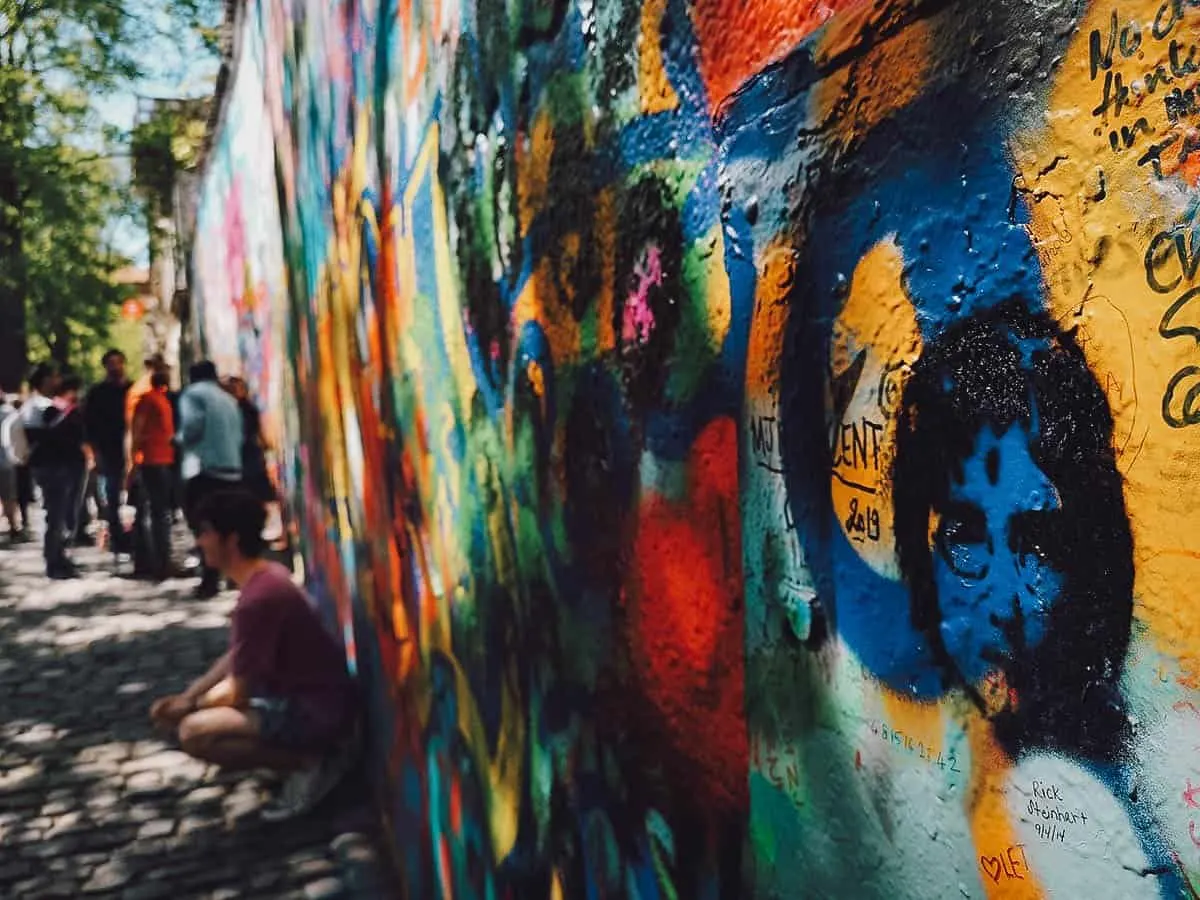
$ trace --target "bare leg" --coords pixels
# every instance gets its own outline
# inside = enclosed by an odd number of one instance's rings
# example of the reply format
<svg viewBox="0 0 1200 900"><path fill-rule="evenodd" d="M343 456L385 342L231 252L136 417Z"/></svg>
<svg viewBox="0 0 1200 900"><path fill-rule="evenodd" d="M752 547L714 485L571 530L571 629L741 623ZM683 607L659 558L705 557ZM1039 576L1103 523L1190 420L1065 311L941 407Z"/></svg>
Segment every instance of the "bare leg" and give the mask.
<svg viewBox="0 0 1200 900"><path fill-rule="evenodd" d="M263 768L281 771L292 771L311 767L319 761L311 756L290 751L264 743L261 736L259 716L253 711L244 711L230 707L216 707L195 712L183 719L179 727L179 738L183 751L192 756L228 769L239 770Z"/></svg>

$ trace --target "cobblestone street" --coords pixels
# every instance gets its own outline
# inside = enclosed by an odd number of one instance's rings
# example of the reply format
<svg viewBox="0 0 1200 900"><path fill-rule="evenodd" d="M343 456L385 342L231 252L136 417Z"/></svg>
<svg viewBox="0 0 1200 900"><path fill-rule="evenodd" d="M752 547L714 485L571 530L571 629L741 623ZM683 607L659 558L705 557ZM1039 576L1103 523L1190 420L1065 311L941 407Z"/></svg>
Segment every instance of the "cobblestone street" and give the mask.
<svg viewBox="0 0 1200 900"><path fill-rule="evenodd" d="M0 841L0 898L37 898L95 896L129 898L390 897L371 845L372 817L360 777L351 780L311 816L274 826L259 820L264 782L255 776L224 773L189 759L149 726L146 710L153 696L181 689L224 649L233 593L204 602L191 598L191 579L154 585L116 577L110 557L96 550L75 550L85 576L75 581L51 582L43 577L39 544L8 548L0 537Z"/></svg>

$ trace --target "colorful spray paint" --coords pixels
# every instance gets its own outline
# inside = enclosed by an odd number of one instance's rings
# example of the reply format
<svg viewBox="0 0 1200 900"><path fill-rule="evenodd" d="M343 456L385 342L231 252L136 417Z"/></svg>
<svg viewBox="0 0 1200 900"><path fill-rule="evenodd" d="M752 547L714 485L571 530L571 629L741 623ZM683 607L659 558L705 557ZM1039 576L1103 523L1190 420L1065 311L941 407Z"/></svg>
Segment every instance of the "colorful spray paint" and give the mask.
<svg viewBox="0 0 1200 900"><path fill-rule="evenodd" d="M1200 422L1195 229L1200 10L1191 0L963 4L677 0L447 4L436 0L247 0L239 22L241 55L205 183L195 270L201 328L223 367L246 369L270 410L312 589L340 623L372 706L372 758L410 897L1190 897L1199 874L1200 617L1189 597L1200 557L1192 492Z"/></svg>

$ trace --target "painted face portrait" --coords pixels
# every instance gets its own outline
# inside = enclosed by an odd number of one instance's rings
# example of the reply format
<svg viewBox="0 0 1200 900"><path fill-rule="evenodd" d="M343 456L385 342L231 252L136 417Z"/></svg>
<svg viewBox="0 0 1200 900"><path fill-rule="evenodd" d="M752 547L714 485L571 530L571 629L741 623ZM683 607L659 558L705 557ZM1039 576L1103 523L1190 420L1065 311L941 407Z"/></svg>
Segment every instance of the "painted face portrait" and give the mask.
<svg viewBox="0 0 1200 900"><path fill-rule="evenodd" d="M1038 649L1046 639L1052 606L1063 601L1064 578L1047 549L1061 534L1062 505L1054 485L1036 463L1030 450L1036 436L1019 424L999 434L987 425L977 434L974 447L957 472L952 473L944 507L935 511L933 574L937 594L942 642L957 671L972 685L985 683L991 673Z"/></svg>
<svg viewBox="0 0 1200 900"><path fill-rule="evenodd" d="M1060 747L1111 754L1124 724L1118 687L1132 620L1132 541L1112 445L1113 424L1107 401L1075 340L1046 316L1012 300L957 322L926 346L903 393L893 472L897 549L914 625L927 639L947 685L960 687L992 722L1001 741L1014 752L1031 747Z"/></svg>

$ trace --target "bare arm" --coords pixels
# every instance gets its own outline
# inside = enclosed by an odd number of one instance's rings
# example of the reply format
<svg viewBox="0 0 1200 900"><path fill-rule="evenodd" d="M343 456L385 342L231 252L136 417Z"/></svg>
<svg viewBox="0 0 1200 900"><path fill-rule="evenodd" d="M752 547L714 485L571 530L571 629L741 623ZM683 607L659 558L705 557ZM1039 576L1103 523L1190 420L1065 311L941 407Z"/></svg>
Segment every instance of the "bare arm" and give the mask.
<svg viewBox="0 0 1200 900"><path fill-rule="evenodd" d="M231 675L232 650L220 657L209 669L206 673L196 680L185 690L181 696L193 704L199 705L206 695Z"/></svg>
<svg viewBox="0 0 1200 900"><path fill-rule="evenodd" d="M227 652L214 663L206 673L192 683L183 693L161 697L151 705L150 716L157 726L166 730L172 730L186 717L198 709L221 706L241 706L248 696L244 683L231 675L232 652Z"/></svg>
<svg viewBox="0 0 1200 900"><path fill-rule="evenodd" d="M241 708L247 705L249 698L249 692L244 682L233 676L227 676L204 693L197 701L197 707L203 709L217 707L228 707Z"/></svg>
<svg viewBox="0 0 1200 900"><path fill-rule="evenodd" d="M207 673L191 685L183 695L196 708L227 707L241 707L249 700L249 691L245 681L232 675L232 650L217 660Z"/></svg>

